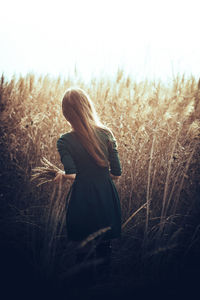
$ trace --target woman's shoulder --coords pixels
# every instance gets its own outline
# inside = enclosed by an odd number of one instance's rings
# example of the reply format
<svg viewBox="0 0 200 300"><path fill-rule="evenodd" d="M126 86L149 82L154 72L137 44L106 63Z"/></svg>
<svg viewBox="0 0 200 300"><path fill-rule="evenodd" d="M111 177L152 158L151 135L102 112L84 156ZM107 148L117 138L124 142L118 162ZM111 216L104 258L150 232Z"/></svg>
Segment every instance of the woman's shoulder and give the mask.
<svg viewBox="0 0 200 300"><path fill-rule="evenodd" d="M73 135L73 131L69 131L71 132L62 133L59 138L59 139L63 139L66 140L71 139L71 138Z"/></svg>
<svg viewBox="0 0 200 300"><path fill-rule="evenodd" d="M57 145L60 144L64 144L62 145L66 144L65 145L70 143L73 139L73 131L69 131L71 132L68 132L61 134L59 138L57 140Z"/></svg>

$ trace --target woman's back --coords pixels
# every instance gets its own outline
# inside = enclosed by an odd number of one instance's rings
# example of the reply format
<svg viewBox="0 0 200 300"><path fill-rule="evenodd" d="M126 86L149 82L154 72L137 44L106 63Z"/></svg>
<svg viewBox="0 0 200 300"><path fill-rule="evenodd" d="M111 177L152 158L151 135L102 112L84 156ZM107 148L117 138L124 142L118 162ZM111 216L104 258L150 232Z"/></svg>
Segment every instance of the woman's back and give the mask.
<svg viewBox="0 0 200 300"><path fill-rule="evenodd" d="M110 132L100 129L97 130L98 137L101 141L102 149L109 163L110 164L106 167L99 166L94 159L85 149L74 131L65 134L60 137L57 142L57 146L64 168L66 174L77 174L67 199L68 206L67 213L67 226L69 239L74 240L81 240L100 229L107 227L111 228L104 236L105 239L109 239L119 237L121 232L121 213L120 202L116 188L111 178L110 173L116 176L121 175L121 168L118 156L117 146L114 137Z"/></svg>
<svg viewBox="0 0 200 300"><path fill-rule="evenodd" d="M112 174L116 176L121 175L121 168L119 159L118 154L116 142L114 138L109 131L99 128L97 128L97 134L103 146L102 149L109 164L108 167L102 167L98 165L90 154L86 150L81 143L77 134L73 131L63 134L57 142L57 147L61 157L61 160L63 164L65 169L65 173L68 174L76 173L78 177L81 176L89 176L92 180L92 176L98 176L109 175L109 167Z"/></svg>

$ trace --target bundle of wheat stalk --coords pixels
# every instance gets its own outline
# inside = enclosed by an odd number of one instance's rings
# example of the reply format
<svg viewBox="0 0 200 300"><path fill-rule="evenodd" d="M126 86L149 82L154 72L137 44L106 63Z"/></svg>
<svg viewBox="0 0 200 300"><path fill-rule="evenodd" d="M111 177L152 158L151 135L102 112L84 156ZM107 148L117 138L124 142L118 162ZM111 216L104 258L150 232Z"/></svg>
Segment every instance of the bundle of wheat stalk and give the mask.
<svg viewBox="0 0 200 300"><path fill-rule="evenodd" d="M49 161L44 157L41 160L42 166L40 167L36 167L32 169L33 174L31 176L31 181L35 180L38 181L37 187L45 183L50 182L55 178L57 172L62 172L61 170Z"/></svg>

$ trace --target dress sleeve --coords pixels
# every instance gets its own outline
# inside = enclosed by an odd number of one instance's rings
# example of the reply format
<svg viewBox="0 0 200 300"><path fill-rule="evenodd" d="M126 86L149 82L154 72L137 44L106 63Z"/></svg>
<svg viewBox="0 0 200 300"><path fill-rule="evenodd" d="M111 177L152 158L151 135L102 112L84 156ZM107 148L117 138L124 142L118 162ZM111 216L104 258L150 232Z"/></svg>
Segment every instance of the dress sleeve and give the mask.
<svg viewBox="0 0 200 300"><path fill-rule="evenodd" d="M77 170L73 159L68 149L67 145L67 141L61 136L57 141L57 149L60 155L60 159L64 167L65 173L66 174L73 174L77 173Z"/></svg>
<svg viewBox="0 0 200 300"><path fill-rule="evenodd" d="M117 147L117 143L115 138L113 134L109 134L108 147L108 151L109 155L108 157L110 165L110 172L115 176L120 176L122 173L121 163L120 162Z"/></svg>

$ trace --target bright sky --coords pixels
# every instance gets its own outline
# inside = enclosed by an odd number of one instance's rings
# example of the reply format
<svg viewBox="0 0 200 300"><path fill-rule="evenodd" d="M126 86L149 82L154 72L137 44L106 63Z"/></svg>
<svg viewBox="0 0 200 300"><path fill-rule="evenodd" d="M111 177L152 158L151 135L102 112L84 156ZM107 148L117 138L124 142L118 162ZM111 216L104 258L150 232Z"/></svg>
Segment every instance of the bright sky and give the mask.
<svg viewBox="0 0 200 300"><path fill-rule="evenodd" d="M73 72L75 64L83 79L87 79L100 73L115 73L118 67L123 68L137 79L146 78L157 78L166 79L178 73L200 77L200 4L199 0L116 0L11 0L1 1L0 10L0 35L1 39L0 54L0 73L4 72L7 77L15 73L24 75L31 71L37 74L49 74L53 76L61 75L65 76Z"/></svg>

